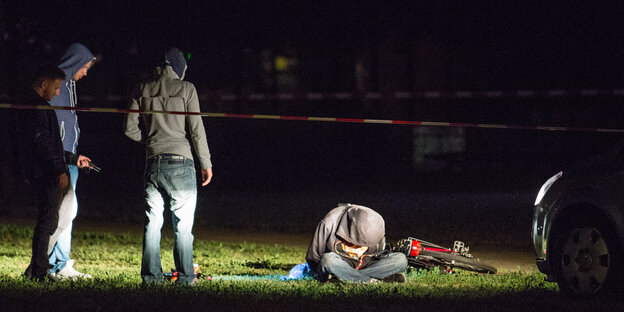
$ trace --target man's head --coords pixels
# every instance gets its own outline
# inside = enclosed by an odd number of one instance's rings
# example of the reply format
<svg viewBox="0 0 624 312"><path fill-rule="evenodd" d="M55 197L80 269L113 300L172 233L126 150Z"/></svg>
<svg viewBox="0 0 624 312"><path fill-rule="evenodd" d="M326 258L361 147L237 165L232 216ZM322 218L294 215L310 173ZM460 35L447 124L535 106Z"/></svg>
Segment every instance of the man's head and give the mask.
<svg viewBox="0 0 624 312"><path fill-rule="evenodd" d="M371 248L379 248L378 244L385 237L385 223L381 215L370 208L357 205L351 205L346 209L339 222L339 226L336 235L343 240L357 246L365 246Z"/></svg>
<svg viewBox="0 0 624 312"><path fill-rule="evenodd" d="M65 78L65 74L62 70L55 66L49 65L44 65L38 69L33 79L31 84L31 88L37 92L41 97L47 101L50 101L54 96L59 94L59 90L61 85Z"/></svg>
<svg viewBox="0 0 624 312"><path fill-rule="evenodd" d="M182 51L177 48L173 47L168 49L165 53L164 57L166 66L171 66L174 71L182 81L184 78L187 67L186 60Z"/></svg>
<svg viewBox="0 0 624 312"><path fill-rule="evenodd" d="M79 80L87 75L88 70L92 67L95 61L95 57L87 47L79 43L74 43L68 47L63 56L58 67L62 69L66 74L67 79L71 79L75 81Z"/></svg>
<svg viewBox="0 0 624 312"><path fill-rule="evenodd" d="M86 64L75 73L73 77L73 80L77 81L81 79L83 77L87 76L87 71L89 70L93 63L93 61L90 61Z"/></svg>

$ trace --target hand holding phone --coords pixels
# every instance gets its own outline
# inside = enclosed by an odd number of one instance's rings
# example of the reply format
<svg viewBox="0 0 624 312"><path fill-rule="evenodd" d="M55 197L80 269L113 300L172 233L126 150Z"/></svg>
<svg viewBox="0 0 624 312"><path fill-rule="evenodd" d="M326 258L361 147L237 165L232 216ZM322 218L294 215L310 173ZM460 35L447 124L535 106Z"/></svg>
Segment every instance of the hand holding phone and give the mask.
<svg viewBox="0 0 624 312"><path fill-rule="evenodd" d="M97 166L93 163L90 160L88 163L90 168L96 172L100 172L101 170L101 168Z"/></svg>

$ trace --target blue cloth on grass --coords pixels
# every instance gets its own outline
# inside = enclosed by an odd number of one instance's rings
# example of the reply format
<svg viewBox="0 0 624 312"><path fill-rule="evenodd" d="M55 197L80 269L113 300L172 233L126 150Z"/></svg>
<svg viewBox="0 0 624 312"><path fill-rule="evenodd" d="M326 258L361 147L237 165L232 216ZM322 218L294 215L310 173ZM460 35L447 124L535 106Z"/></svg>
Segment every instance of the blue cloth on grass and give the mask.
<svg viewBox="0 0 624 312"><path fill-rule="evenodd" d="M280 281L300 280L309 277L313 277L313 273L310 269L308 263L303 263L295 266L290 270L289 275L282 276L280 277Z"/></svg>

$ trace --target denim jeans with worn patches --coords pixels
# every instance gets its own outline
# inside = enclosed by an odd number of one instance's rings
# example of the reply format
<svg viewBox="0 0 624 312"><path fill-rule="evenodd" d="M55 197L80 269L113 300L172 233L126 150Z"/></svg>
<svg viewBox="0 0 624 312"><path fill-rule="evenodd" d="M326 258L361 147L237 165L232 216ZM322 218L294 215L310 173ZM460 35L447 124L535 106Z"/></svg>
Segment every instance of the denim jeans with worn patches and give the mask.
<svg viewBox="0 0 624 312"><path fill-rule="evenodd" d="M161 155L149 158L146 165L145 178L146 200L147 204L146 211L147 222L145 226L141 272L143 282L147 284L158 284L163 282L163 273L160 256L160 249L161 231L165 206L169 207L172 214L172 220L174 232L174 257L175 267L178 273L178 283L189 283L195 278L193 264L193 240L192 229L197 196L197 185L193 159L164 159Z"/></svg>
<svg viewBox="0 0 624 312"><path fill-rule="evenodd" d="M320 260L320 266L321 274L325 276L332 274L342 281L359 282L370 282L372 278L381 280L391 275L405 271L408 263L406 257L403 253L395 252L389 254L383 257L364 268L356 270L339 255L334 252L329 252L323 254Z"/></svg>

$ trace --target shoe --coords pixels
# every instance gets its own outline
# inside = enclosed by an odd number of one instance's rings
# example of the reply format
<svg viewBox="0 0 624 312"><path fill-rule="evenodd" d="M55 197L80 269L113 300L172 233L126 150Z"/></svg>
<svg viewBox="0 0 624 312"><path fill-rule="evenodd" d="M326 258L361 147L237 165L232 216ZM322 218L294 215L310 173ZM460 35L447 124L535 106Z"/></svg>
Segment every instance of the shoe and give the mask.
<svg viewBox="0 0 624 312"><path fill-rule="evenodd" d="M341 283L340 279L338 279L335 275L331 274L328 274L326 279L323 281L321 282L326 283L332 283L337 284Z"/></svg>
<svg viewBox="0 0 624 312"><path fill-rule="evenodd" d="M24 274L25 277L29 279L34 281L41 282L55 281L51 275L49 274L47 274L48 278L46 278L46 274L45 273L42 275L33 275L32 269L33 268L29 265L25 271Z"/></svg>
<svg viewBox="0 0 624 312"><path fill-rule="evenodd" d="M179 280L175 282L175 285L178 286L189 287L193 287L198 286L201 282L201 280L197 278L194 278L191 282L183 283L185 282L180 282Z"/></svg>
<svg viewBox="0 0 624 312"><path fill-rule="evenodd" d="M54 275L50 274L50 277L57 281L69 279L75 281L79 279L89 279L93 277L89 274L85 274L77 271L73 268L74 260L68 260L65 267L60 271L55 273Z"/></svg>
<svg viewBox="0 0 624 312"><path fill-rule="evenodd" d="M393 274L383 279L383 282L390 283L406 283L406 277L404 273L395 273L397 274Z"/></svg>
<svg viewBox="0 0 624 312"><path fill-rule="evenodd" d="M164 283L161 280L160 282L156 281L152 281L146 282L148 281L143 281L141 285L142 288L153 288L162 287Z"/></svg>
<svg viewBox="0 0 624 312"><path fill-rule="evenodd" d="M24 276L28 278L32 278L32 269L30 264L25 271L24 274Z"/></svg>

